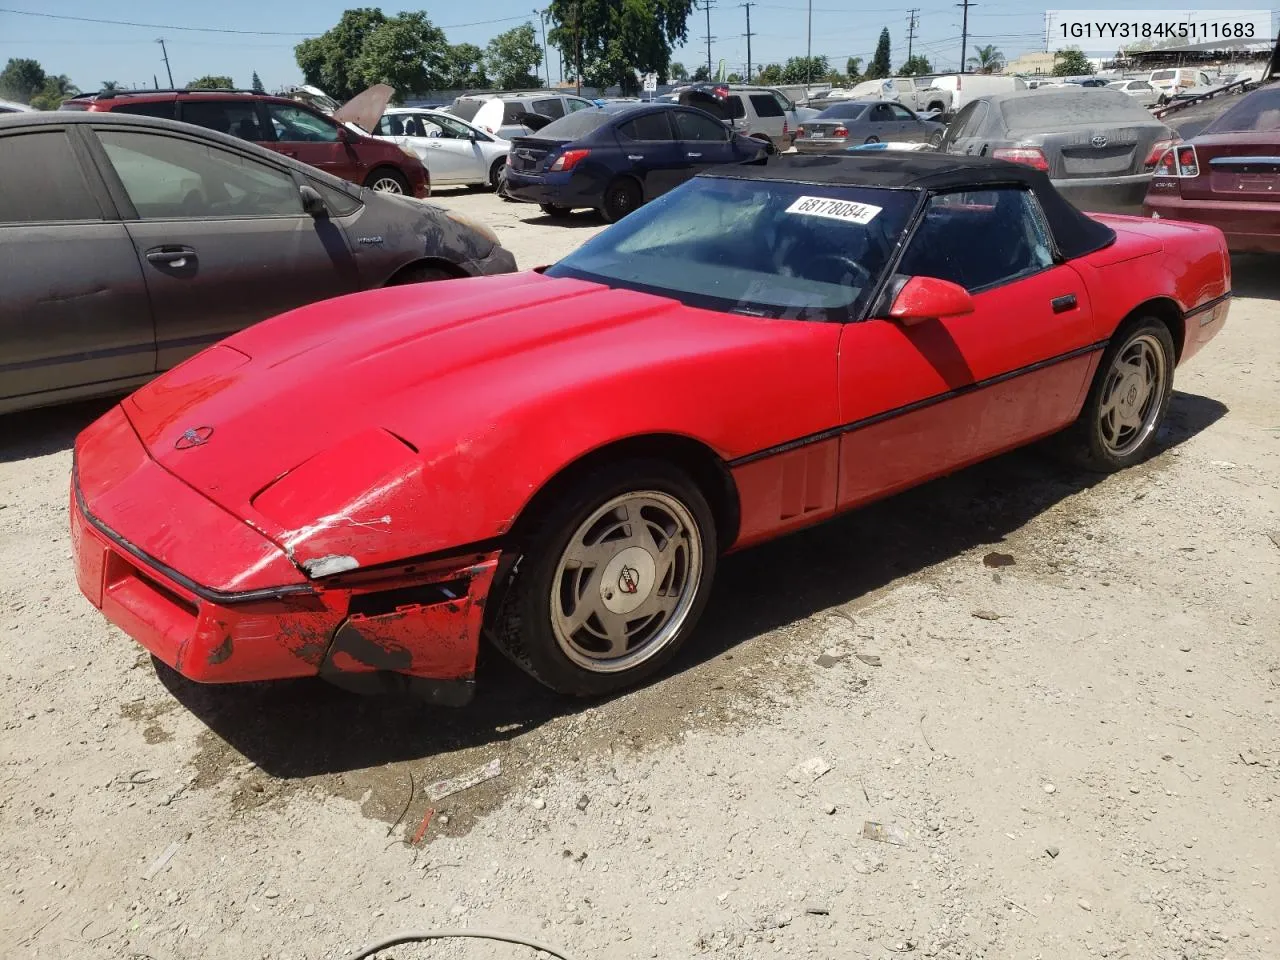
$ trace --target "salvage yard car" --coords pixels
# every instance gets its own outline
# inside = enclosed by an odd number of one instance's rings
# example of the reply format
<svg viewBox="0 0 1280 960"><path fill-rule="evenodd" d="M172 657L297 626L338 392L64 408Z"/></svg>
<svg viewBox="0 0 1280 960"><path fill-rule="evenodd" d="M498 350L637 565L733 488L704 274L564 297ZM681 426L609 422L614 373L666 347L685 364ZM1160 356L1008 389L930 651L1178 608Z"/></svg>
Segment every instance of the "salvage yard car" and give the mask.
<svg viewBox="0 0 1280 960"><path fill-rule="evenodd" d="M1247 94L1192 139L1169 148L1160 159L1145 200L1145 210L1152 216L1210 224L1223 230L1232 251L1280 253L1280 84L1273 84Z"/></svg>
<svg viewBox="0 0 1280 960"><path fill-rule="evenodd" d="M489 229L419 201L362 189L247 142L173 121L110 113L42 112L0 116L0 404L0 413L89 397L125 393L209 344L262 319L320 299L384 285L513 271L516 263ZM400 297L414 301L422 294L400 289Z"/></svg>
<svg viewBox="0 0 1280 960"><path fill-rule="evenodd" d="M205 351L124 401L83 432L75 444L71 520L76 578L89 602L164 662L194 681L229 682L316 675L359 689L404 685L441 703L461 703L471 695L481 631L535 678L566 695L606 695L660 671L698 626L721 553L754 545L1054 433L1085 466L1110 472L1146 458L1168 409L1175 370L1224 326L1230 295L1229 261L1221 233L1212 227L1081 215L1032 167L927 152L785 158L765 166L718 166L642 208L546 270L435 285L426 304L389 289L347 297L282 314Z"/></svg>
<svg viewBox="0 0 1280 960"><path fill-rule="evenodd" d="M798 127L794 146L799 153L823 153L841 150L852 145L883 142L924 142L936 147L941 144L946 127L943 123L923 119L901 104L887 101L849 101L832 105Z"/></svg>
<svg viewBox="0 0 1280 960"><path fill-rule="evenodd" d="M452 185L489 186L496 189L511 144L443 111L399 107L386 110L375 125L374 134L415 152L427 167L433 186Z"/></svg>

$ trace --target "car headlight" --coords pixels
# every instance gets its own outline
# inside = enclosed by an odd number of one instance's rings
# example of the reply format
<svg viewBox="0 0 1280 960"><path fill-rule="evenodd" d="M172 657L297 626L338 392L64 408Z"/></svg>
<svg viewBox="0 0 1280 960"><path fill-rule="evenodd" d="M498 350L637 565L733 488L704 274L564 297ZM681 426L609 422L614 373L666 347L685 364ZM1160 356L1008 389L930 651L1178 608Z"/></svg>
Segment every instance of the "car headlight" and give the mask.
<svg viewBox="0 0 1280 960"><path fill-rule="evenodd" d="M444 209L443 211L447 217L459 225L477 232L495 246L500 242L496 233L487 225L450 210Z"/></svg>

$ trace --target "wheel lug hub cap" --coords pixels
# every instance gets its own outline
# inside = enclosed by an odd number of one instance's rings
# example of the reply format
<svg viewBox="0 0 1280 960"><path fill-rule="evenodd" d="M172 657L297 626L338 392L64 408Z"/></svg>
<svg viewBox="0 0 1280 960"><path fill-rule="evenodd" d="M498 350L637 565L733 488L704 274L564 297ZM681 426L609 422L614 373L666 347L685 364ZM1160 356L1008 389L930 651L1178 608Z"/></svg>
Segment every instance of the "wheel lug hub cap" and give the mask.
<svg viewBox="0 0 1280 960"><path fill-rule="evenodd" d="M656 576L656 564L650 553L642 547L632 546L623 550L611 559L602 572L600 587L601 600L610 613L625 614L638 608L653 592Z"/></svg>

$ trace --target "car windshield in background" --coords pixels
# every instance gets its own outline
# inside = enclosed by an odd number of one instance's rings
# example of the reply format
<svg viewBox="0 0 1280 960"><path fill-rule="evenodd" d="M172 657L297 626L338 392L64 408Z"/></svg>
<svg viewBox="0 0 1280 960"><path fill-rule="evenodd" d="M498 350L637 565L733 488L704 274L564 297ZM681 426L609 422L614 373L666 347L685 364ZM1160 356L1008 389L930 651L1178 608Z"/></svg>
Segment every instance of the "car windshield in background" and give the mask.
<svg viewBox="0 0 1280 960"><path fill-rule="evenodd" d="M616 113L597 108L585 108L554 121L537 131L537 137L546 139L567 140L581 139L614 118Z"/></svg>
<svg viewBox="0 0 1280 960"><path fill-rule="evenodd" d="M1249 95L1224 113L1203 130L1201 134L1212 134L1238 132L1272 132L1280 130L1280 87L1270 88Z"/></svg>
<svg viewBox="0 0 1280 960"><path fill-rule="evenodd" d="M459 100L454 102L451 106L447 108L448 112L469 122L473 120L476 115L479 111L483 101L477 100Z"/></svg>
<svg viewBox="0 0 1280 960"><path fill-rule="evenodd" d="M855 119L861 116L867 109L869 105L865 103L841 103L829 107L821 112L815 119Z"/></svg>
<svg viewBox="0 0 1280 960"><path fill-rule="evenodd" d="M1068 126L1114 123L1129 124L1150 124L1154 117L1134 99L1124 94L1095 90L1076 90L1039 93L1005 99L999 106L1010 132L1053 130Z"/></svg>
<svg viewBox="0 0 1280 960"><path fill-rule="evenodd" d="M843 320L862 313L918 200L917 192L700 176L641 208L545 271L550 276L570 277L668 296L689 304L757 316L817 320Z"/></svg>

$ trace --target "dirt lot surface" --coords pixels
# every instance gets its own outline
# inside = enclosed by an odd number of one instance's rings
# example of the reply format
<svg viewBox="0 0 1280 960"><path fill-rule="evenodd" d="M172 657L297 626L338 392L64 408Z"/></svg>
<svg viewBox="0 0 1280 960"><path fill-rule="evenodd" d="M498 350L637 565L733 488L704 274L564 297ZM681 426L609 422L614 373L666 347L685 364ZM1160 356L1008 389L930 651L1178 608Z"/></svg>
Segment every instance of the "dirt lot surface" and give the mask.
<svg viewBox="0 0 1280 960"><path fill-rule="evenodd" d="M71 440L105 403L0 419L0 884L0 957L331 958L399 928L482 927L516 929L583 958L727 957L1276 958L1280 950L1280 354L1280 260L1237 260L1236 301L1224 333L1180 373L1162 451L1145 466L1101 480L1069 473L1034 449L1008 456L724 563L702 629L670 673L647 688L590 706L549 696L491 654L482 661L477 702L456 712L344 694L317 682L200 689L156 667L78 595L70 569L66 503ZM527 208L460 191L440 201L490 221L526 267L553 259L600 228L588 215L562 227ZM398 947L394 957L528 957L517 946ZM500 760L498 778L433 803L430 784Z"/></svg>

